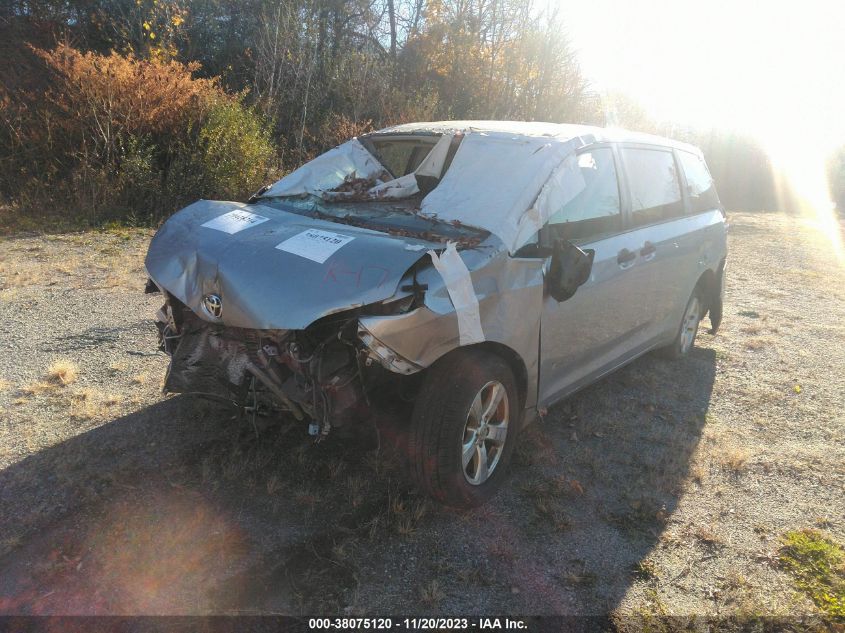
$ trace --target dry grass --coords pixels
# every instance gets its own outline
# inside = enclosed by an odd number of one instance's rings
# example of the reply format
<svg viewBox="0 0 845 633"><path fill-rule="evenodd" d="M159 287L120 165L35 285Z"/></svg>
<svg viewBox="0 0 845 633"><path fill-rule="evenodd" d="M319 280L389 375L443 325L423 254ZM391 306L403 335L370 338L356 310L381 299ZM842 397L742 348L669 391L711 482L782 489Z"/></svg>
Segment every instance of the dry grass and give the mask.
<svg viewBox="0 0 845 633"><path fill-rule="evenodd" d="M59 386L57 382L39 381L37 382L31 383L21 387L20 392L28 396L37 396L55 391Z"/></svg>
<svg viewBox="0 0 845 633"><path fill-rule="evenodd" d="M748 462L750 455L749 451L741 447L729 447L723 452L719 454L719 461L722 467L733 475L739 475L747 470Z"/></svg>
<svg viewBox="0 0 845 633"><path fill-rule="evenodd" d="M422 520L428 512L428 503L423 499L418 499L408 500L400 498L396 498L390 504L388 512L388 520L391 521L397 534L404 536L409 536L416 532Z"/></svg>
<svg viewBox="0 0 845 633"><path fill-rule="evenodd" d="M146 373L141 373L132 377L131 382L135 384L141 385L146 384L149 380L149 375Z"/></svg>
<svg viewBox="0 0 845 633"><path fill-rule="evenodd" d="M53 362L48 369L48 377L64 386L74 383L79 378L79 370L77 365L72 361L65 359L60 359Z"/></svg>
<svg viewBox="0 0 845 633"><path fill-rule="evenodd" d="M445 596L437 579L433 579L420 588L420 601L424 604L431 607L435 607L443 600Z"/></svg>
<svg viewBox="0 0 845 633"><path fill-rule="evenodd" d="M715 526L711 524L698 525L692 530L692 534L699 542L708 547L723 547L726 543L726 541Z"/></svg>
<svg viewBox="0 0 845 633"><path fill-rule="evenodd" d="M105 393L95 389L89 388L85 388L75 391L70 398L70 415L72 419L83 421L95 419L103 419L107 417L111 414L111 409L120 403L122 399L119 395L109 393Z"/></svg>
<svg viewBox="0 0 845 633"><path fill-rule="evenodd" d="M750 351L759 351L769 346L772 342L771 338L765 337L756 337L745 340L743 343L744 348Z"/></svg>
<svg viewBox="0 0 845 633"><path fill-rule="evenodd" d="M28 287L53 285L57 283L74 288L139 288L143 283L143 256L151 231L143 229L131 229L126 237L106 231L91 233L50 236L37 246L27 246L28 241L10 240L0 246L0 296L5 300L10 300L16 296L15 290ZM91 247L95 240L99 248Z"/></svg>

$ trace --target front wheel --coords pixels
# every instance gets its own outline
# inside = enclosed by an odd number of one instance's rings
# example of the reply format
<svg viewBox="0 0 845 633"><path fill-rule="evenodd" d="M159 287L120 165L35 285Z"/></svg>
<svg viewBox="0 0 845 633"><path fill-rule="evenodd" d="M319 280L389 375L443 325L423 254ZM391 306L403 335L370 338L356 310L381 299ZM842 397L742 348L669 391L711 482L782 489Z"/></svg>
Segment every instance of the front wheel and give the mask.
<svg viewBox="0 0 845 633"><path fill-rule="evenodd" d="M520 421L521 404L513 373L507 363L499 356L478 350L457 350L443 358L430 368L415 403L410 434L411 474L420 488L444 504L457 507L473 507L483 504L498 490L505 476L515 443Z"/></svg>

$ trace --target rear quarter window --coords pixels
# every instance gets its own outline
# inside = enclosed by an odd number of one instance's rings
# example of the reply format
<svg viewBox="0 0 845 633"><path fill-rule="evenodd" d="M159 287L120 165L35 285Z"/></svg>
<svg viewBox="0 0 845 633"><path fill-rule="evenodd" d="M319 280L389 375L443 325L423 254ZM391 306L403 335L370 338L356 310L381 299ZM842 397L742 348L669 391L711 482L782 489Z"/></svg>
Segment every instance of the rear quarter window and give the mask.
<svg viewBox="0 0 845 633"><path fill-rule="evenodd" d="M699 213L718 208L720 203L713 179L703 159L699 156L690 152L680 150L678 154L687 184L691 213Z"/></svg>

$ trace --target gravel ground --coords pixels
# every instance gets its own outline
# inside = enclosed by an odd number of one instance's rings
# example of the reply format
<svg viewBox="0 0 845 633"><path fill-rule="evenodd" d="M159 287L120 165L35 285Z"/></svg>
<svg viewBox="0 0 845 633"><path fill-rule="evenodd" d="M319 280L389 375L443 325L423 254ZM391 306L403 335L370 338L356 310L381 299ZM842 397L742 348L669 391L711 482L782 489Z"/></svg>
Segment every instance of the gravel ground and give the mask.
<svg viewBox="0 0 845 633"><path fill-rule="evenodd" d="M5 239L0 249L0 613L118 614L227 613L608 614L624 629L634 615L813 614L816 608L775 565L780 536L790 529L816 527L845 543L845 260L836 258L829 228L782 214L732 214L725 323L716 337L703 333L692 356L681 364L646 356L555 407L524 436L506 489L484 508L470 512L446 511L415 495L399 472L397 455L367 434L312 444L300 426L239 419L235 411L194 398L159 394L168 359L156 353L152 317L161 299L143 294L142 258L150 232L133 230Z"/></svg>

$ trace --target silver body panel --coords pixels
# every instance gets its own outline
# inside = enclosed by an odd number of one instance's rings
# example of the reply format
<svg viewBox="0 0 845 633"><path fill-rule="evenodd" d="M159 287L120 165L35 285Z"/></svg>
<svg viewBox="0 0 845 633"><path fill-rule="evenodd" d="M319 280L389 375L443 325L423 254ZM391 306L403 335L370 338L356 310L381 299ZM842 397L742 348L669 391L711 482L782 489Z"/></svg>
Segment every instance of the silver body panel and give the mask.
<svg viewBox="0 0 845 633"><path fill-rule="evenodd" d="M203 297L209 294L221 295L225 304L220 321L225 326L258 329L302 329L323 316L383 300L393 295L400 280L409 267L425 255L427 249L439 245L411 238L399 238L367 229L304 217L259 204L247 205L232 202L198 201L173 216L158 231L152 241L145 262L150 277L202 318L213 322L201 308ZM280 243L308 229L317 229L354 237L324 262L320 263L276 248ZM232 210L244 210L269 218L264 223L230 234L201 225Z"/></svg>
<svg viewBox="0 0 845 633"><path fill-rule="evenodd" d="M441 250L445 244L396 235L298 215L264 205L201 201L172 216L154 237L145 264L155 285L177 298L201 319L227 327L260 330L303 330L325 316L410 297L413 284L426 288L421 303L407 312L377 316L363 312L357 315L361 331L377 339L379 352L374 358L395 374L424 370L461 345L457 314L445 282L428 258L428 249ZM477 298L484 343L519 364L526 389L524 406L529 412L552 403L649 350L673 341L686 305L697 283L708 270L717 276L726 257L726 224L720 208L639 227L632 226L626 192L621 188L622 228L608 235L577 241L578 246L596 251L590 278L568 300L557 302L546 288L549 258L511 256L502 241L491 235L480 244L459 250ZM311 228L334 232L353 238L322 263L277 249L281 242ZM262 223L230 235L201 225L237 208L268 218ZM209 294L222 299L223 307L219 321L201 308ZM638 252L634 261L621 266L616 258L622 249ZM652 254L639 254L647 241L655 247Z"/></svg>

